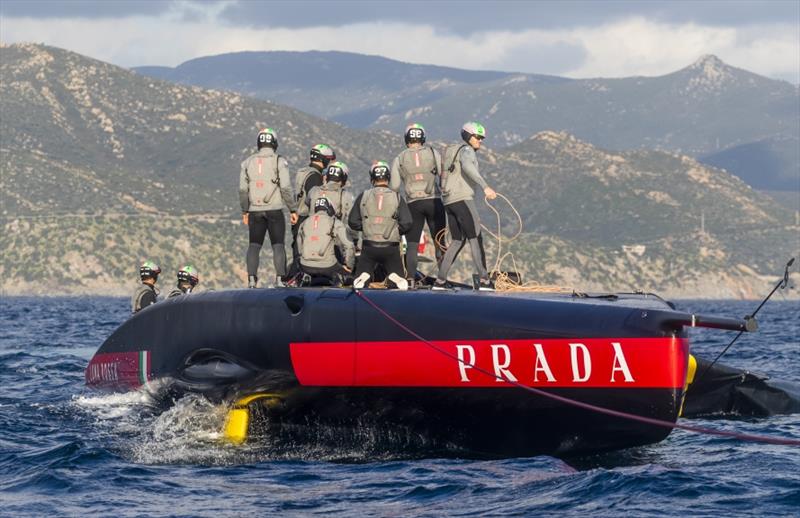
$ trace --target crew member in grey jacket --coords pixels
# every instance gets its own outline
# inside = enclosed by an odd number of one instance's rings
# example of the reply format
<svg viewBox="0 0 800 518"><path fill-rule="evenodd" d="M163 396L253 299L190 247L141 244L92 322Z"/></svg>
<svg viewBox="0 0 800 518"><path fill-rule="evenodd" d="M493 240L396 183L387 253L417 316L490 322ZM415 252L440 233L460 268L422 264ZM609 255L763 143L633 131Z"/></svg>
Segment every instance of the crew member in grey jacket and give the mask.
<svg viewBox="0 0 800 518"><path fill-rule="evenodd" d="M403 191L414 223L407 235L406 266L409 278L409 286L414 287L417 268L418 246L426 221L433 241L441 229L445 228L445 212L439 187L439 180L441 172L441 154L426 143L426 135L423 125L413 123L406 128L404 139L407 147L395 158L391 168L390 188L400 193L402 181ZM441 260L441 252L439 247L435 246L437 260Z"/></svg>
<svg viewBox="0 0 800 518"><path fill-rule="evenodd" d="M316 199L313 213L303 223L298 233L298 246L300 257L299 261L301 270L311 278L311 285L341 285L341 275L352 270L355 261L353 244L346 235L344 224L335 217L335 210L327 198L321 197ZM340 263L337 259L335 251L336 246L340 249L343 256L344 264Z"/></svg>
<svg viewBox="0 0 800 518"><path fill-rule="evenodd" d="M485 128L478 122L468 122L462 127L461 136L466 144L455 144L448 147L445 152L441 184L442 196L446 211L449 230L452 240L442 260L436 281L432 289L443 289L447 287L447 278L449 271L465 241L469 244L472 254L473 262L480 279L479 290L493 290L493 285L489 278L482 259L485 253L480 239L481 225L473 197L473 187L481 188L487 199L496 199L496 193L480 175L476 153L486 135Z"/></svg>
<svg viewBox="0 0 800 518"><path fill-rule="evenodd" d="M259 131L257 139L257 151L242 162L240 175L239 192L240 203L243 214L243 223L249 227L249 245L246 258L248 277L248 287L253 288L257 287L259 258L265 235L268 231L273 254L273 261L276 273L276 287L284 284L286 273L286 255L284 243L285 227L284 208L290 211L290 220L293 225L297 222L296 201L290 180L287 161L277 153L278 141L276 133L273 129L266 128Z"/></svg>
<svg viewBox="0 0 800 518"><path fill-rule="evenodd" d="M336 157L334 150L326 144L318 144L310 149L310 161L308 166L303 167L297 171L295 179L295 189L298 219L296 223L292 225L292 239L293 262L289 270L288 276L292 279L299 271L300 252L297 245L298 233L304 221L309 215L309 210L306 199L313 188L322 186L324 182L324 171Z"/></svg>

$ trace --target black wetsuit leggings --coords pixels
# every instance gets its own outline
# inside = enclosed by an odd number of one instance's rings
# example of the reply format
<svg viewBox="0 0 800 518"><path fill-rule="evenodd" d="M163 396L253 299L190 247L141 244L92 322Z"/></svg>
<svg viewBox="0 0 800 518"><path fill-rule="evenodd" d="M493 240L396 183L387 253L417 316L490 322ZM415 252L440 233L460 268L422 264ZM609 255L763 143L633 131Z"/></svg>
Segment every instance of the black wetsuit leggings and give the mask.
<svg viewBox="0 0 800 518"><path fill-rule="evenodd" d="M300 270L300 252L298 249L297 237L301 226L308 216L299 216L297 224L291 226L292 240L292 250L293 260L289 268L288 276L291 277L295 276Z"/></svg>
<svg viewBox="0 0 800 518"><path fill-rule="evenodd" d="M250 212L248 217L249 245L247 252L247 268L249 276L257 276L260 250L268 233L273 254L273 259L276 275L283 277L286 275L286 256L284 244L285 236L285 222L283 210L270 210L268 211Z"/></svg>
<svg viewBox="0 0 800 518"><path fill-rule="evenodd" d="M444 228L446 223L445 216L445 208L440 198L429 199L409 202L408 207L412 217L412 226L410 230L406 235L408 245L406 253L406 267L409 276L413 276L417 270L417 261L418 251L417 247L425 224L427 222L431 235L431 240L434 244L435 251L437 259L441 259L442 254L439 248L435 244L435 239L440 230Z"/></svg>
<svg viewBox="0 0 800 518"><path fill-rule="evenodd" d="M469 245L472 253L472 257L475 268L481 279L486 279L488 275L485 264L485 254L482 239L479 239L481 229L479 216L472 199L453 203L446 206L448 225L452 241L441 263L437 277L438 281L445 281L454 262L465 243Z"/></svg>
<svg viewBox="0 0 800 518"><path fill-rule="evenodd" d="M402 277L404 276L403 266L398 243L377 246L364 242L362 248L356 267L355 278L365 272L370 275L373 280L375 277L375 269L377 265L382 265L386 271L387 276L394 273Z"/></svg>

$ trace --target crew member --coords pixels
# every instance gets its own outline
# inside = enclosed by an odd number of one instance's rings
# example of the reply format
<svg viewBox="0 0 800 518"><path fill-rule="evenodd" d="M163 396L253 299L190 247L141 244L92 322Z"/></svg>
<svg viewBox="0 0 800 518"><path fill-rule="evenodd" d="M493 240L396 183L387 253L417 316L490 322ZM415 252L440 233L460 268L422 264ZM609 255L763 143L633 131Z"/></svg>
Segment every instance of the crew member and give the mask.
<svg viewBox="0 0 800 518"><path fill-rule="evenodd" d="M131 299L131 309L134 314L146 307L157 302L158 292L155 286L158 276L161 272L160 267L152 261L147 260L139 267L139 272L141 283L136 289Z"/></svg>
<svg viewBox="0 0 800 518"><path fill-rule="evenodd" d="M315 206L316 200L322 197L327 198L334 209L335 217L344 223L348 221L349 215L354 203L354 198L352 193L346 187L349 174L349 169L346 163L341 161L337 161L330 164L325 171L324 184L318 187L313 187L306 197L306 204L309 209Z"/></svg>
<svg viewBox="0 0 800 518"><path fill-rule="evenodd" d="M447 278L449 271L465 241L470 245L475 270L479 273L479 290L493 290L494 286L490 280L483 259L485 252L480 238L481 225L473 197L473 187L481 188L487 199L496 199L496 193L480 175L476 153L486 135L485 128L478 122L468 122L462 127L461 134L464 144L454 144L446 148L441 182L442 196L447 216L447 222L452 241L443 257L433 289L443 289L447 287Z"/></svg>
<svg viewBox="0 0 800 518"><path fill-rule="evenodd" d="M315 279L313 284L341 285L341 273L352 271L354 260L354 246L347 236L344 224L336 218L334 208L327 198L320 197L315 200L314 213L307 218L302 225L298 234L298 247L300 251L300 267L302 272ZM344 258L344 264L340 263L337 259L334 247L339 247Z"/></svg>
<svg viewBox="0 0 800 518"><path fill-rule="evenodd" d="M413 221L412 226L407 235L406 266L408 273L410 286L414 286L417 269L418 246L426 221L431 235L435 237L445 226L445 212L439 188L439 176L441 169L441 155L426 143L426 137L424 126L414 123L406 128L404 139L407 147L395 158L391 168L393 172L390 181L390 187L399 193L402 181L403 190ZM441 250L435 245L437 261L441 260Z"/></svg>
<svg viewBox="0 0 800 518"><path fill-rule="evenodd" d="M192 265L186 265L177 271L177 286L167 295L167 299L185 294L190 294L199 282L199 276L197 271Z"/></svg>
<svg viewBox="0 0 800 518"><path fill-rule="evenodd" d="M310 162L308 166L303 167L297 171L295 179L295 187L298 219L296 223L292 225L292 232L293 242L292 246L293 254L293 262L288 277L292 277L298 272L300 253L297 244L297 237L300 227L309 214L309 209L305 199L312 189L323 185L323 171L336 157L334 150L326 144L318 144L310 149Z"/></svg>
<svg viewBox="0 0 800 518"><path fill-rule="evenodd" d="M286 274L286 254L284 245L285 225L283 210L287 208L290 212L290 220L293 225L297 222L296 203L288 172L288 165L285 159L276 153L278 142L276 132L272 129L266 128L259 131L257 138L257 151L242 162L240 176L239 195L243 216L243 223L249 226L249 245L246 258L248 277L248 287L253 288L257 287L258 277L259 257L265 236L268 232L273 254L273 261L276 274L275 286L283 286Z"/></svg>
<svg viewBox="0 0 800 518"><path fill-rule="evenodd" d="M408 233L412 224L412 218L405 200L389 187L390 176L390 167L386 161L376 161L371 167L369 173L373 188L367 190L358 196L349 217L349 225L353 230L362 232L362 250L358 261L353 287L362 288L374 275L375 267L382 264L387 274L387 279L403 290L409 288L403 274L403 267L400 251L401 234Z"/></svg>
<svg viewBox="0 0 800 518"><path fill-rule="evenodd" d="M313 188L308 195L306 202L308 207L314 207L317 199L324 197L329 201L334 209L335 217L343 223L346 229L346 233L349 240L355 244L358 235L347 227L348 218L354 204L354 196L346 187L349 175L349 169L346 163L339 160L330 164L325 172L325 181L322 186ZM344 263L343 251L337 246L335 250L337 258L340 263Z"/></svg>

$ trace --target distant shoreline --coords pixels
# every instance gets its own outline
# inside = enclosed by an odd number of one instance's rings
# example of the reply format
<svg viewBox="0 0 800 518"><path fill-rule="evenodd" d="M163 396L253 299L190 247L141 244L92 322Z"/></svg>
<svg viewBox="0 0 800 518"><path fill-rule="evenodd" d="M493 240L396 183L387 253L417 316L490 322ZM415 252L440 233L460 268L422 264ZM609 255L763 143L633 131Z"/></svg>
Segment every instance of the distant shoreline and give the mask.
<svg viewBox="0 0 800 518"><path fill-rule="evenodd" d="M117 289L104 292L94 291L52 291L24 292L0 289L0 298L69 298L102 297L125 299L131 295ZM688 291L680 293L675 293L668 291L660 292L655 291L647 293L659 296L671 301L692 300L719 301L727 300L750 301L759 302L763 297L753 297L710 296ZM800 301L800 290L790 285L786 290L778 290L771 301ZM624 290L617 291L605 290L587 290L586 293L625 293ZM244 286L210 290L200 290L198 294L208 291L225 291L239 289L245 289ZM161 295L162 299L174 286L161 287ZM765 286L763 296L767 295L772 288Z"/></svg>

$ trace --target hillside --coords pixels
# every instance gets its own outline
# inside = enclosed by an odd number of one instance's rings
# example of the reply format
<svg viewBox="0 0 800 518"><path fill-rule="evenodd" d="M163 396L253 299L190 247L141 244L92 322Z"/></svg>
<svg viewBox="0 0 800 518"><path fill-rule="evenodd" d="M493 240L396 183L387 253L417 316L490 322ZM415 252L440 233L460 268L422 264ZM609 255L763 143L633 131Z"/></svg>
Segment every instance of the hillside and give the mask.
<svg viewBox="0 0 800 518"><path fill-rule="evenodd" d="M352 167L356 190L366 185L366 164L374 157L391 158L400 149L401 137L383 132L361 132L316 118L290 108L229 93L162 82L66 51L37 45L16 45L0 49L0 153L2 167L0 200L2 293L125 293L135 281L138 261L153 257L169 273L188 261L199 267L204 287L218 289L242 285L246 230L239 224L236 191L239 161L251 148L256 128L268 124L279 129L282 151L296 168L305 161L307 145L319 141L329 142ZM612 152L598 148L567 133L542 132L507 149L481 151L482 170L491 184L511 198L525 222L525 234L510 245L526 278L588 290L657 290L672 296L751 297L759 295L771 275L778 273L789 254L797 254L798 232L793 213L774 204L728 173L703 166L689 157L654 151ZM504 215L504 234L514 232L509 210L498 203ZM459 277L467 276L468 254L464 254L458 265ZM496 243L487 239L491 262ZM485 223L493 225L489 212L483 207ZM269 268L266 252L262 261Z"/></svg>
<svg viewBox="0 0 800 518"><path fill-rule="evenodd" d="M140 73L193 85L231 90L289 105L356 127L387 129L397 133L410 121L422 122L434 138L457 138L458 128L467 119L479 119L489 128L488 144L497 147L511 146L545 130L565 131L602 148L620 150L643 148L658 149L707 158L710 165L729 167L730 171L755 187L766 190L798 190L797 146L785 145L800 140L800 91L796 85L767 78L726 64L714 56L704 56L682 70L659 77L599 78L575 80L539 75L473 71L409 64L372 56L332 52L244 52L195 59L174 68L160 67L138 67ZM740 151L749 152L751 146L759 146L758 160L742 160ZM764 141L778 144L761 145Z"/></svg>
<svg viewBox="0 0 800 518"><path fill-rule="evenodd" d="M394 144L388 134L359 132L289 108L231 93L177 85L144 77L133 72L56 48L30 45L13 45L0 48L0 117L3 121L1 152L4 166L2 204L4 214L20 214L106 210L175 213L236 212L239 163L254 147L257 128L269 126L278 130L281 154L287 156L293 169L306 164L308 147L322 141L333 146L354 171L354 178L364 182L368 165L377 156L388 156Z"/></svg>

